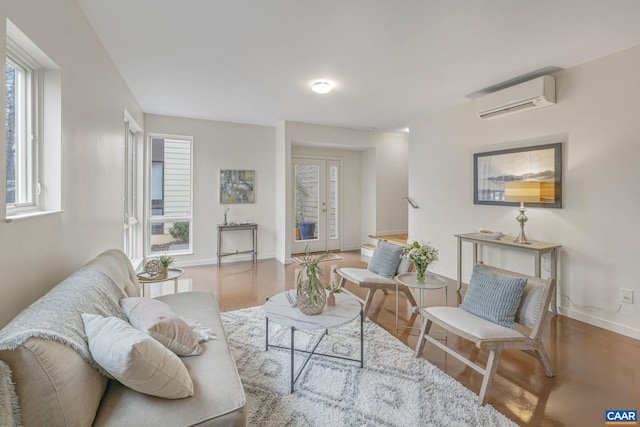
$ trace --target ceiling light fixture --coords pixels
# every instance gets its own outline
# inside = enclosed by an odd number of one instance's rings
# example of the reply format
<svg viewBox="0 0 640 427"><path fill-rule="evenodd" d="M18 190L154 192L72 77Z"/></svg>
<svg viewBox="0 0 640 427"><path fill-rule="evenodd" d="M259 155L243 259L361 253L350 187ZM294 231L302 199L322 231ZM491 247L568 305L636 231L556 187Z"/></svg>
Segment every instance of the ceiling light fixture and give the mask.
<svg viewBox="0 0 640 427"><path fill-rule="evenodd" d="M328 93L332 88L330 84L328 82L324 81L319 81L312 84L312 91L316 93L323 94Z"/></svg>

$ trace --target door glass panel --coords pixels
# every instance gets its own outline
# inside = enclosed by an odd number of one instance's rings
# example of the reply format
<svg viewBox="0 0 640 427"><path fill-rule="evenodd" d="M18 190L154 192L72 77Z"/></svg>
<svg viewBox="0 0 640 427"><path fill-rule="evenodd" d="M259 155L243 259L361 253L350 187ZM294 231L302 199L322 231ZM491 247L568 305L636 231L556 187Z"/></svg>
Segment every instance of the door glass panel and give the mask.
<svg viewBox="0 0 640 427"><path fill-rule="evenodd" d="M301 165L295 164L295 207L296 229L296 240L300 241L317 239L319 229L319 186L320 168L315 165Z"/></svg>
<svg viewBox="0 0 640 427"><path fill-rule="evenodd" d="M338 166L330 166L329 171L329 238L334 239L338 238Z"/></svg>

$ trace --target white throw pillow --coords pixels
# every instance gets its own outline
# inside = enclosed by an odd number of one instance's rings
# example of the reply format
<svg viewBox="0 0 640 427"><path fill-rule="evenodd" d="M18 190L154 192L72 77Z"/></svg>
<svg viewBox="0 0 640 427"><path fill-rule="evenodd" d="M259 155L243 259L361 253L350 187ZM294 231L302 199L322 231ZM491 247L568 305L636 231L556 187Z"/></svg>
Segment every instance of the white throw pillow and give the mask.
<svg viewBox="0 0 640 427"><path fill-rule="evenodd" d="M180 356L189 356L200 355L203 351L191 327L182 319L165 303L161 301L149 298L137 297L121 299L120 304L126 314L130 324L135 328L148 334L170 350Z"/></svg>
<svg viewBox="0 0 640 427"><path fill-rule="evenodd" d="M139 331L123 320L113 317L106 317L90 314L82 314L83 320L91 354L94 359L101 367L124 385L138 392L164 398L173 399L185 398L194 395L194 387L186 367L178 357L154 339L143 332Z"/></svg>

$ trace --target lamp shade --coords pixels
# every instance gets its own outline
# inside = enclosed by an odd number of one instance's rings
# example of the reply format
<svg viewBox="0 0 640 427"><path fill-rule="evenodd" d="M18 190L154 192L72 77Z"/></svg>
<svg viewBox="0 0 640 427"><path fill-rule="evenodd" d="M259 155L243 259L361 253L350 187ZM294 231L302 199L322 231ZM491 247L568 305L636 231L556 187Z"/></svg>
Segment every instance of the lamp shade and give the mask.
<svg viewBox="0 0 640 427"><path fill-rule="evenodd" d="M528 203L534 203L541 202L543 190L543 182L505 182L505 201L511 202Z"/></svg>

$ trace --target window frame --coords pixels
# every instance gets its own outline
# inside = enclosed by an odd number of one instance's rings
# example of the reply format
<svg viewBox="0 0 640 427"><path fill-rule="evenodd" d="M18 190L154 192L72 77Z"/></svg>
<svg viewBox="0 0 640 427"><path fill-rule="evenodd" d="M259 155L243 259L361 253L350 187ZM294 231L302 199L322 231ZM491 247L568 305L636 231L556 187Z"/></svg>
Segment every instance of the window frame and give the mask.
<svg viewBox="0 0 640 427"><path fill-rule="evenodd" d="M28 157L31 169L28 173L32 179L28 186L33 198L27 203L23 203L7 205L6 197L8 185L6 181L6 168L0 181L4 183L4 208L0 213L0 219L9 222L53 214L62 213L62 101L62 73L57 64L53 61L11 21L6 19L6 41L5 64L8 58L21 64L28 65L33 71L29 80L32 84L28 95L31 103L28 110L31 120L27 145L31 151ZM5 93L5 103L7 98Z"/></svg>
<svg viewBox="0 0 640 427"><path fill-rule="evenodd" d="M193 168L194 150L193 137L185 135L166 134L158 133L148 133L146 140L146 160L145 162L146 174L145 217L145 257L151 257L158 256L162 254L166 254L174 256L179 255L188 255L193 254L193 248L194 244L193 239L194 234L193 219ZM185 216L176 216L156 215L152 215L152 165L153 161L152 154L152 144L154 139L163 139L184 140L189 142L190 146L189 157L189 169L190 173L189 182L189 214ZM185 222L189 222L189 249L165 251L153 251L151 245L152 228L154 224L169 223ZM163 188L165 186L163 172Z"/></svg>
<svg viewBox="0 0 640 427"><path fill-rule="evenodd" d="M5 202L7 218L41 210L40 190L41 174L40 164L42 156L42 152L39 147L39 136L42 126L39 112L42 106L42 67L11 38L7 38L7 46L5 63L10 65L22 74L20 87L16 89L21 93L16 95L16 128L16 160L15 165L16 175L14 179L15 191L14 203ZM5 182L5 193L7 186Z"/></svg>
<svg viewBox="0 0 640 427"><path fill-rule="evenodd" d="M139 194L141 177L139 163L139 154L141 145L143 130L125 108L124 115L123 153L124 167L123 200L123 224L124 230L123 249L134 266L141 264L143 259L142 240L142 222L139 216L142 211L138 194Z"/></svg>

